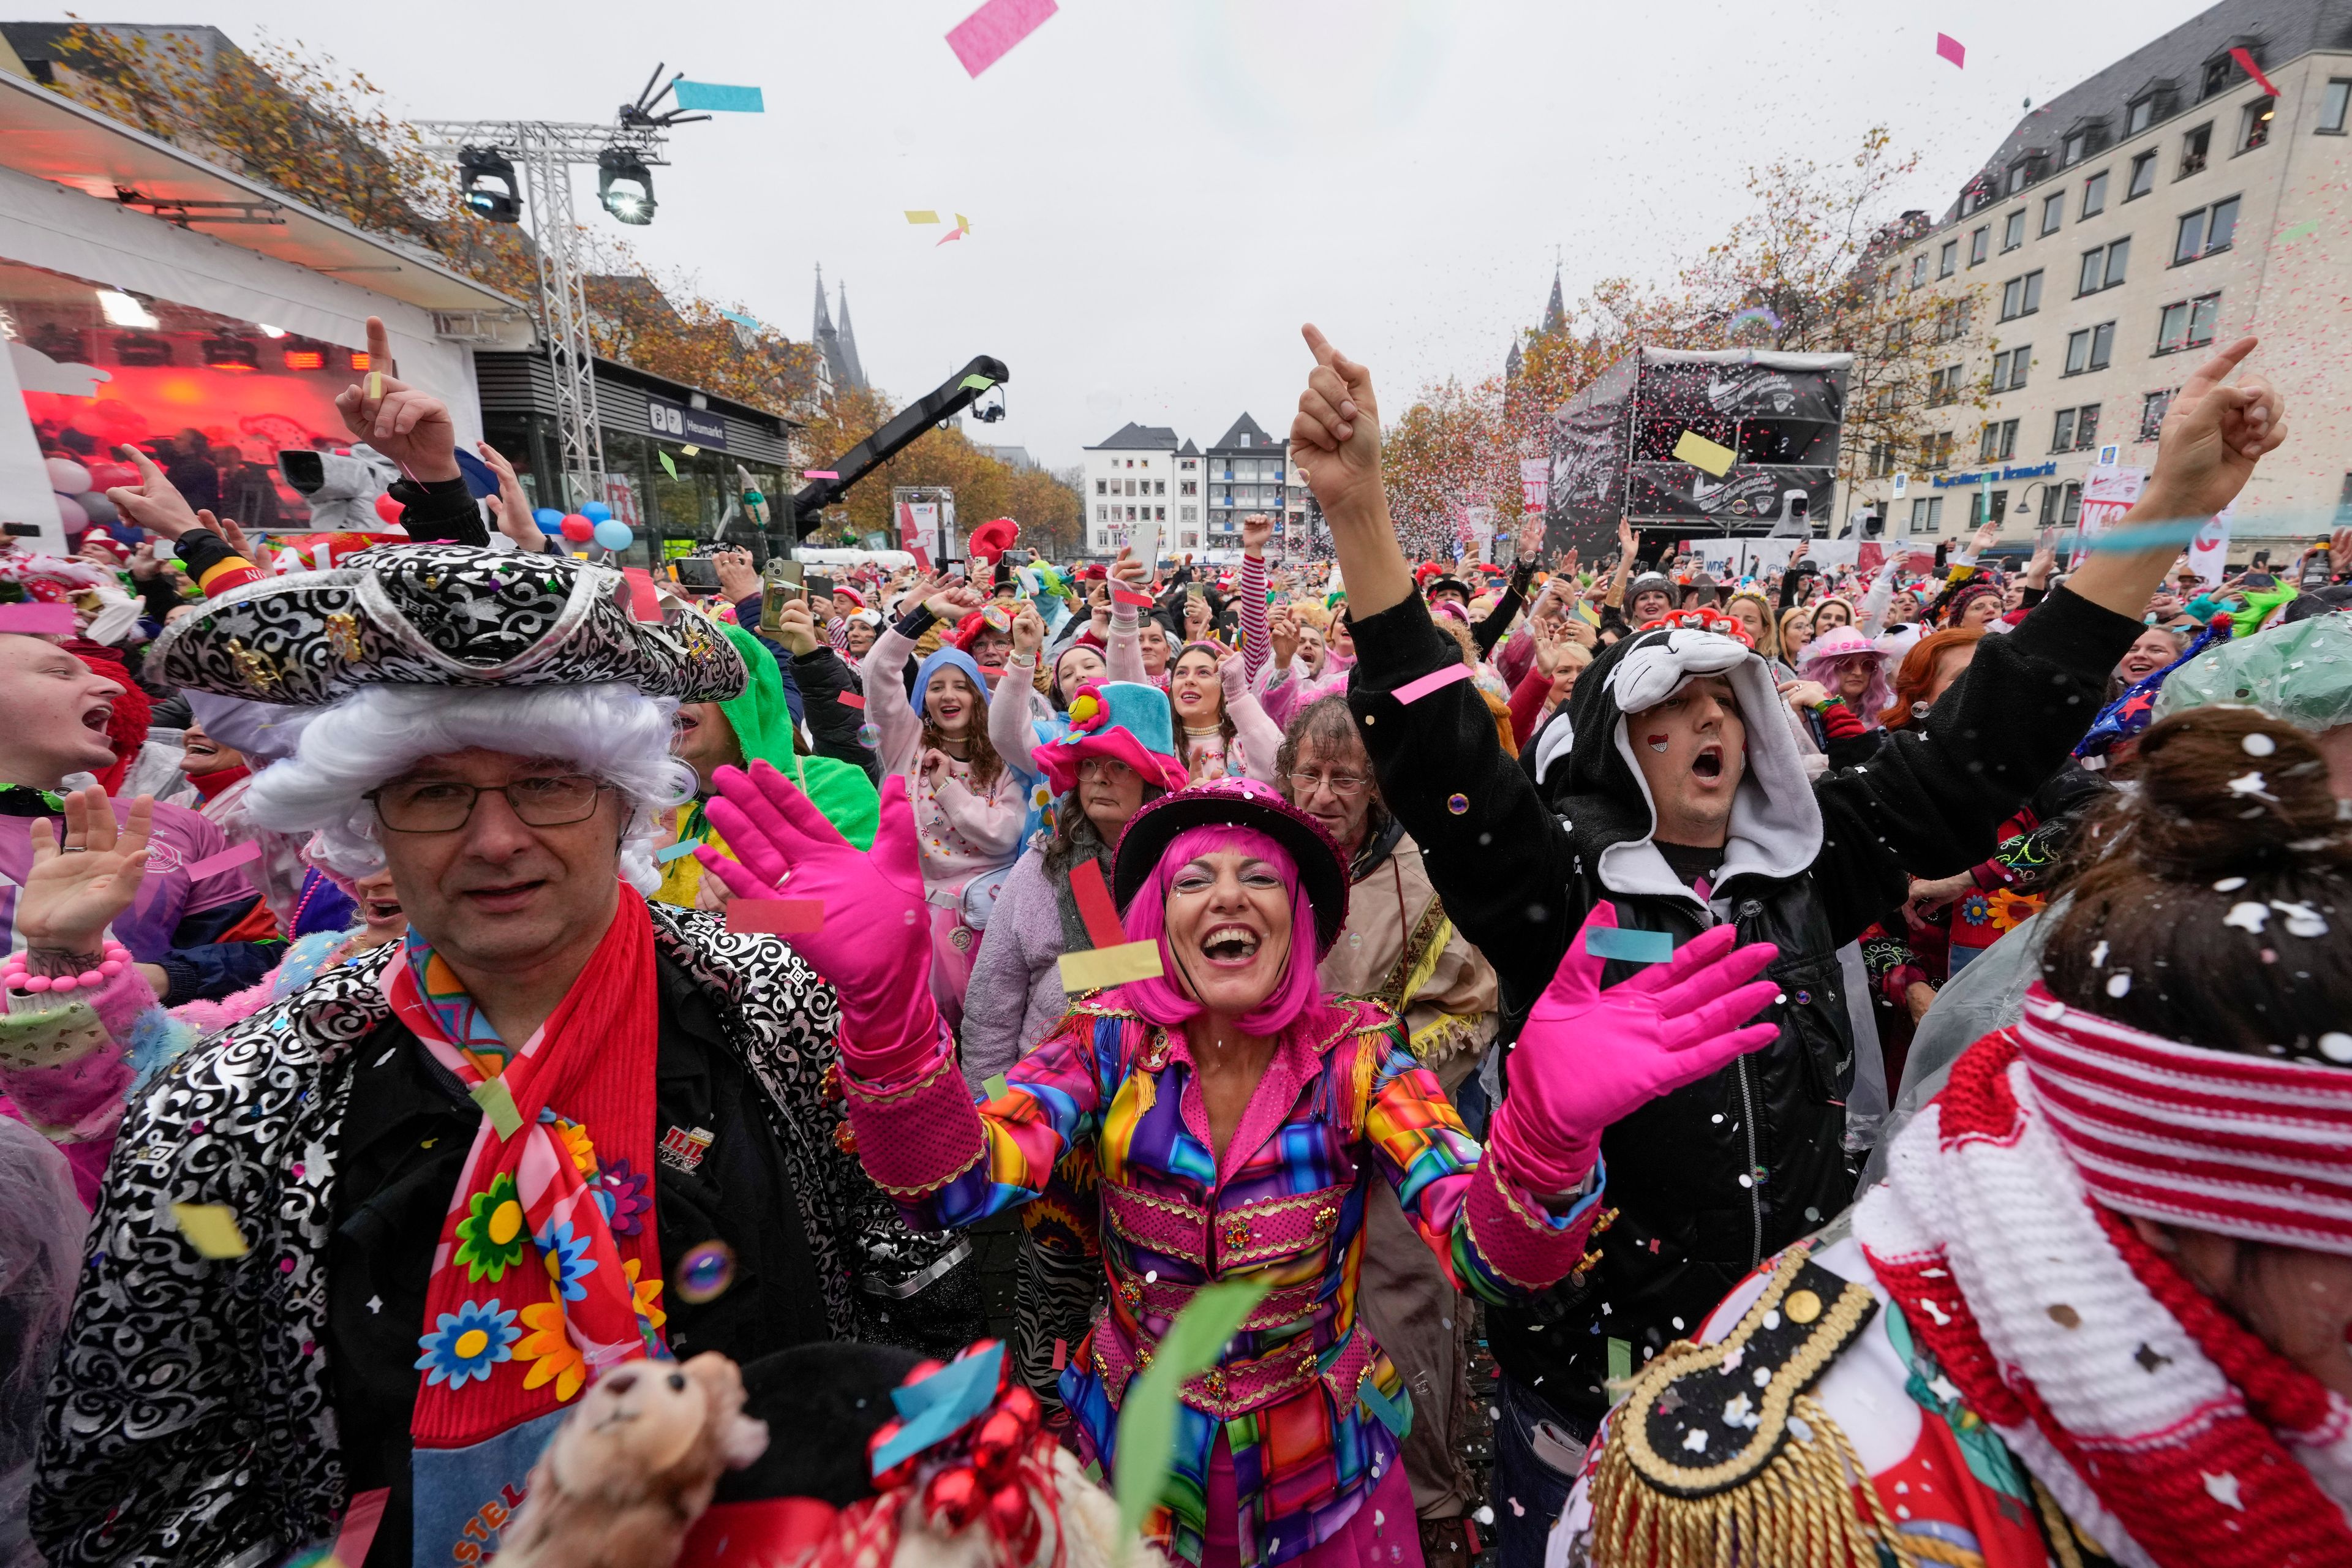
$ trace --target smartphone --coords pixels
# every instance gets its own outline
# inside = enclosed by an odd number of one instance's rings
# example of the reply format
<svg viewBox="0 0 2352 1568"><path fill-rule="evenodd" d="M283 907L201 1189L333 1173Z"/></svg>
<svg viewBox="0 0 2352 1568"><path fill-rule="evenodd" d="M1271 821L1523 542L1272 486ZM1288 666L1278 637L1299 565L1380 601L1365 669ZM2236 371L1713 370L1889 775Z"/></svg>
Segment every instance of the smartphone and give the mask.
<svg viewBox="0 0 2352 1568"><path fill-rule="evenodd" d="M811 575L806 578L805 586L810 597L830 598L835 591L834 581L828 577Z"/></svg>
<svg viewBox="0 0 2352 1568"><path fill-rule="evenodd" d="M2305 557L2297 586L2307 591L2326 587L2332 577L2332 551L2325 545L2314 550Z"/></svg>
<svg viewBox="0 0 2352 1568"><path fill-rule="evenodd" d="M772 637L781 636L781 614L786 604L800 597L803 591L803 568L800 563L782 557L771 557L762 570L762 595L760 630L762 635Z"/></svg>
<svg viewBox="0 0 2352 1568"><path fill-rule="evenodd" d="M2271 549L2265 548L2254 552L2249 564L2248 570L2262 570L2267 568L2272 553Z"/></svg>
<svg viewBox="0 0 2352 1568"><path fill-rule="evenodd" d="M708 556L689 555L676 559L670 564L672 579L683 589L692 592L717 592L720 584L715 563Z"/></svg>

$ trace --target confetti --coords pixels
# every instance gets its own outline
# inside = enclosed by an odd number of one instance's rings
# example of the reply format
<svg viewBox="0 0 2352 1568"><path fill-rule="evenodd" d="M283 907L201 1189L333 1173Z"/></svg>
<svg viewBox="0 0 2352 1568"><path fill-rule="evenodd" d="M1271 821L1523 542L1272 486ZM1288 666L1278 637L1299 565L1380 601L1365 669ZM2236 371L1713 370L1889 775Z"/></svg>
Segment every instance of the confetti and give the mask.
<svg viewBox="0 0 2352 1568"><path fill-rule="evenodd" d="M836 470L808 469L803 471L803 478L808 479L837 479L839 476Z"/></svg>
<svg viewBox="0 0 2352 1568"><path fill-rule="evenodd" d="M982 1085L983 1090L991 1100L1002 1098L1009 1091L1009 1082L1004 1073L999 1072L987 1079Z"/></svg>
<svg viewBox="0 0 2352 1568"><path fill-rule="evenodd" d="M383 377L382 373L371 370L366 375L364 394L368 402L380 401L383 395Z"/></svg>
<svg viewBox="0 0 2352 1568"><path fill-rule="evenodd" d="M501 1140L511 1138L523 1125L523 1120L513 1099L510 1087L500 1077L488 1079L470 1089L469 1095L489 1121Z"/></svg>
<svg viewBox="0 0 2352 1568"><path fill-rule="evenodd" d="M1129 1384L1120 1406L1115 1444L1119 1466L1114 1479L1123 1537L1133 1533L1160 1498L1174 1464L1178 1391L1183 1383L1217 1363L1223 1349L1266 1293L1269 1282L1260 1279L1220 1283L1198 1289L1160 1342L1150 1367Z"/></svg>
<svg viewBox="0 0 2352 1568"><path fill-rule="evenodd" d="M2233 1472L2217 1475L2200 1471L2204 1489L2214 1500L2234 1510L2244 1511L2240 1493L2240 1483ZM2231 51L2236 54L2243 55L2242 49Z"/></svg>
<svg viewBox="0 0 2352 1568"><path fill-rule="evenodd" d="M0 605L0 632L38 636L73 636L77 630L75 613L69 605L24 602Z"/></svg>
<svg viewBox="0 0 2352 1568"><path fill-rule="evenodd" d="M248 841L197 861L184 868L190 880L198 880L236 868L260 858L261 847L257 841Z"/></svg>
<svg viewBox="0 0 2352 1568"><path fill-rule="evenodd" d="M2317 219L2305 221L2282 232L2277 237L2280 243L2289 243L2315 232L2319 226Z"/></svg>
<svg viewBox="0 0 2352 1568"><path fill-rule="evenodd" d="M1134 606L1149 608L1157 603L1150 595L1138 593L1122 588L1114 588L1112 595L1116 603Z"/></svg>
<svg viewBox="0 0 2352 1568"><path fill-rule="evenodd" d="M730 900L727 908L727 929L730 934L808 934L823 930L825 905L820 899L737 899Z"/></svg>
<svg viewBox="0 0 2352 1568"><path fill-rule="evenodd" d="M2131 978L2127 971L2110 977L2105 985L2106 994L2111 997L2119 998L2128 994L2131 987Z"/></svg>
<svg viewBox="0 0 2352 1568"><path fill-rule="evenodd" d="M690 854L699 846L700 839L684 839L664 847L656 852L654 858L656 864L666 864Z"/></svg>
<svg viewBox="0 0 2352 1568"><path fill-rule="evenodd" d="M2242 741L2242 747L2248 754L2259 757L2264 757L2273 754L2276 749L2274 740L2267 733L2257 731L2245 735Z"/></svg>
<svg viewBox="0 0 2352 1568"><path fill-rule="evenodd" d="M1591 927L1583 933L1586 952L1596 958L1622 960L1638 963L1665 963L1673 957L1674 942L1671 933L1615 927Z"/></svg>
<svg viewBox="0 0 2352 1568"><path fill-rule="evenodd" d="M1472 671L1466 664L1455 663L1409 682L1394 689L1392 696L1401 704L1411 704L1446 687L1471 679Z"/></svg>
<svg viewBox="0 0 2352 1568"><path fill-rule="evenodd" d="M936 225L940 221L937 211L929 209L908 209L905 211L906 220L912 225Z"/></svg>
<svg viewBox="0 0 2352 1568"><path fill-rule="evenodd" d="M1089 858L1075 865L1069 878L1074 900L1091 942L1099 949L1121 945L1127 939L1098 863Z"/></svg>
<svg viewBox="0 0 2352 1568"><path fill-rule="evenodd" d="M674 461L667 450L656 449L656 456L660 465L667 475L674 479L679 477Z"/></svg>
<svg viewBox="0 0 2352 1568"><path fill-rule="evenodd" d="M2352 1064L2352 1035L2340 1031L2330 1031L2321 1035L2317 1041L2318 1049L2327 1059L2341 1064Z"/></svg>
<svg viewBox="0 0 2352 1568"><path fill-rule="evenodd" d="M680 110L764 113L763 95L761 88L698 82L679 79L673 83L677 106Z"/></svg>
<svg viewBox="0 0 2352 1568"><path fill-rule="evenodd" d="M1067 1359L1067 1345L1065 1340L1057 1338L1054 1343L1052 1368L1058 1372L1066 1366Z"/></svg>
<svg viewBox="0 0 2352 1568"><path fill-rule="evenodd" d="M1677 442L1672 454L1675 459L1690 464L1717 478L1724 477L1738 460L1736 452L1686 429Z"/></svg>
<svg viewBox="0 0 2352 1568"><path fill-rule="evenodd" d="M226 1205L174 1203L169 1206L178 1228L190 1244L203 1258L225 1259L247 1256L251 1250L236 1222L232 1210Z"/></svg>
<svg viewBox="0 0 2352 1568"><path fill-rule="evenodd" d="M689 1249L681 1257L676 1293L679 1300L693 1305L707 1303L723 1293L733 1284L736 1264L733 1249L723 1241L712 1239Z"/></svg>
<svg viewBox="0 0 2352 1568"><path fill-rule="evenodd" d="M2233 47L2230 51L2231 58L2268 94L2274 98L2279 96L2277 89L2265 75L2248 49L2242 47Z"/></svg>
<svg viewBox="0 0 2352 1568"><path fill-rule="evenodd" d="M1058 10L1055 0L989 0L946 34L946 41L970 76L977 78Z"/></svg>
<svg viewBox="0 0 2352 1568"><path fill-rule="evenodd" d="M866 707L866 700L861 694L845 689L839 694L837 700L843 706L863 710Z"/></svg>
<svg viewBox="0 0 2352 1568"><path fill-rule="evenodd" d="M1958 41L1945 34L1939 32L1937 36L1936 51L1940 58L1949 60L1957 68L1965 68L1965 47Z"/></svg>
<svg viewBox="0 0 2352 1568"><path fill-rule="evenodd" d="M1062 955L1058 963L1065 994L1072 994L1160 976L1164 973L1157 942L1144 941Z"/></svg>
<svg viewBox="0 0 2352 1568"><path fill-rule="evenodd" d="M987 391L997 384L985 376L975 373L965 376L959 384L960 388L966 388L981 391Z"/></svg>

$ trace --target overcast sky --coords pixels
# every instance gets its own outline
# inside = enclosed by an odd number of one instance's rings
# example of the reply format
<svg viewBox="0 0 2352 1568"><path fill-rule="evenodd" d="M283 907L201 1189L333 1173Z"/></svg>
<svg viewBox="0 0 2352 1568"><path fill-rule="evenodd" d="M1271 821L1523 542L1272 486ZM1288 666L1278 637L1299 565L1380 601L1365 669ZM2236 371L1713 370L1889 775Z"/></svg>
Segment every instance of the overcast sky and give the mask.
<svg viewBox="0 0 2352 1568"><path fill-rule="evenodd" d="M594 208L593 171L580 177L580 207L659 266L681 268L799 340L810 331L814 267L846 284L868 377L905 401L981 352L1008 364L1010 416L992 435L1058 468L1128 420L1169 425L1205 446L1244 408L1280 433L1308 364L1296 329L1311 319L1371 367L1392 410L1424 379L1489 374L1541 310L1558 247L1569 296L1612 273L1664 279L1744 209L1744 170L1776 154L1843 159L1874 121L1926 158L1909 205L1938 211L2021 113L2205 7L2187 0L1984 0L1937 8L1870 0L1717 4L1698 0L1073 0L979 79L968 78L942 37L978 0L699 0L696 4L450 0L334 7L301 0L139 0L76 8L107 19L215 23L241 42L295 39L368 72L408 115L606 120L660 59L698 80L761 86L768 110L679 129L652 226L625 230ZM1935 56L1939 27L1967 46L1964 70ZM938 208L942 227L910 226L906 208ZM957 212L971 220L968 238L938 245Z"/></svg>

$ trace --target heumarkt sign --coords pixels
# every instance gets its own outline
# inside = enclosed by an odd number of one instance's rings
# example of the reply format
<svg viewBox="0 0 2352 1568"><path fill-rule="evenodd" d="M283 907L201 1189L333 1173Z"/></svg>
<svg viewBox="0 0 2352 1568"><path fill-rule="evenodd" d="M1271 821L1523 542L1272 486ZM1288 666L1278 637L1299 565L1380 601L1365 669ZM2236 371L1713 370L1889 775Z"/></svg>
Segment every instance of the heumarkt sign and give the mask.
<svg viewBox="0 0 2352 1568"><path fill-rule="evenodd" d="M2010 467L1971 473L1930 476L1931 486L1937 489L1959 487L1980 483L2053 477L2057 466L2053 460L2040 465Z"/></svg>

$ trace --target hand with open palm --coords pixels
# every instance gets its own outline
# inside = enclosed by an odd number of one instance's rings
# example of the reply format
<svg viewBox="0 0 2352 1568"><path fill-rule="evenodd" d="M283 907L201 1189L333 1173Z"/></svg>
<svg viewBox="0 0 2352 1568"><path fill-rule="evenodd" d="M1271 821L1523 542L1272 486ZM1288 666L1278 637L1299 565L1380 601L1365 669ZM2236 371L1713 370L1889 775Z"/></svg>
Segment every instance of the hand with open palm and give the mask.
<svg viewBox="0 0 2352 1568"><path fill-rule="evenodd" d="M94 786L66 795L63 843L47 817L31 820L32 866L16 901L16 926L31 955L59 954L52 972L66 973L61 964L100 952L107 927L132 906L144 882L153 810L152 797L142 795L131 805L127 822L119 826L105 792Z"/></svg>

